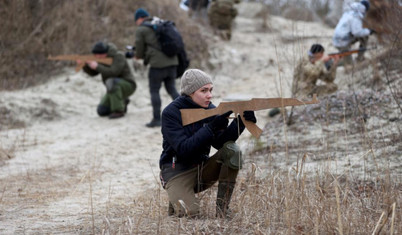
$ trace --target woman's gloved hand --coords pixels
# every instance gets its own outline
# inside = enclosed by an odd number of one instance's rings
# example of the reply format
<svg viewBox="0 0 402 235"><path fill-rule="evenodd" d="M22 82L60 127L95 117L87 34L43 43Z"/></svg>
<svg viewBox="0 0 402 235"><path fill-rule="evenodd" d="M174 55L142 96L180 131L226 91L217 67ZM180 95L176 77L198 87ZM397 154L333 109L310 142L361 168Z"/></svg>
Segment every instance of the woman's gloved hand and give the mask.
<svg viewBox="0 0 402 235"><path fill-rule="evenodd" d="M243 118L248 121L255 123L257 122L257 120L255 116L254 111L244 111L243 114ZM244 124L242 120L239 115L238 119L240 123L240 124L244 126Z"/></svg>
<svg viewBox="0 0 402 235"><path fill-rule="evenodd" d="M251 122L256 123L257 123L257 120L255 116L254 111L244 111L243 114L244 119Z"/></svg>
<svg viewBox="0 0 402 235"><path fill-rule="evenodd" d="M220 130L225 129L228 125L229 122L228 118L233 112L231 111L229 111L221 115L216 116L211 122L207 124L210 129L215 133Z"/></svg>

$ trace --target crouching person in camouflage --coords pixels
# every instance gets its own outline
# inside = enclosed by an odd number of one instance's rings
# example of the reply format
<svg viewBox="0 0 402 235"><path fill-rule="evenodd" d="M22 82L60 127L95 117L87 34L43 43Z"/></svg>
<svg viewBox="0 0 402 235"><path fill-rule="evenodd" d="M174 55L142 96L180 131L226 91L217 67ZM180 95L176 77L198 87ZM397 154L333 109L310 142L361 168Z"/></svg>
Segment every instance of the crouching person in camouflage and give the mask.
<svg viewBox="0 0 402 235"><path fill-rule="evenodd" d="M112 43L97 42L93 47L92 52L97 58L104 58L108 57L113 59L113 62L110 66L99 63L95 61L87 61L85 66L83 68L84 72L91 76L96 76L101 73L103 83L106 88L106 93L102 98L97 109L98 116L107 116L111 119L123 117L127 111L127 106L129 102L129 98L135 91L137 86L123 52L117 50L116 46Z"/></svg>
<svg viewBox="0 0 402 235"><path fill-rule="evenodd" d="M211 103L213 84L210 76L201 70L195 69L188 69L181 78L181 95L166 107L162 113L163 150L160 159L160 176L163 188L167 191L169 199L169 215L182 216L186 215L191 217L199 215L199 200L194 195L209 188L218 182L218 190L216 202L216 216L225 217L229 215L228 210L231 197L235 186L237 174L242 165L241 151L235 142L243 131L245 127L240 118L236 118L229 124L228 118L232 112L230 111L221 115L213 116L188 125L183 127L180 109L194 109L198 108L211 109L216 107ZM256 118L253 111L246 111L242 114L246 120L256 123ZM209 156L211 146L218 150L213 156Z"/></svg>
<svg viewBox="0 0 402 235"><path fill-rule="evenodd" d="M235 17L237 16L238 12L234 5L235 3L239 3L241 0L213 0L210 5L207 12L210 25L214 28L215 32L224 40L231 40L231 35L232 23Z"/></svg>
<svg viewBox="0 0 402 235"><path fill-rule="evenodd" d="M294 70L294 74L292 86L292 96L298 98L311 96L316 93L318 97L330 94L336 91L338 87L334 82L336 77L336 73L337 65L339 60L339 56L335 56L332 58L328 56L324 56L324 47L320 44L313 44L308 52L308 56L303 57L298 63ZM324 83L320 85L317 84L320 79Z"/></svg>

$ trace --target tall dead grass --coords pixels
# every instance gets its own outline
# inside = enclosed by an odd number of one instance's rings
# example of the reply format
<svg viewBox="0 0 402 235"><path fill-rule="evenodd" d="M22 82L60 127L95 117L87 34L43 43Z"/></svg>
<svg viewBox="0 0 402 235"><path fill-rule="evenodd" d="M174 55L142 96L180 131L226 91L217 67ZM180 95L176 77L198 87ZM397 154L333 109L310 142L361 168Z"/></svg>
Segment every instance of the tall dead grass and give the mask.
<svg viewBox="0 0 402 235"><path fill-rule="evenodd" d="M135 26L133 14L137 8L144 7L153 15L176 22L178 28L182 33L193 66L201 66L201 60L207 56L207 45L199 29L178 6L178 2L174 0L151 0L147 1L133 0L128 1L118 0L113 1L103 0L98 1L80 0L73 0L69 1L63 0L48 1L34 0L0 0L0 56L0 90L24 88L45 81L55 73L59 73L61 68L67 64L50 62L45 58L49 55L81 53L85 54L89 53L92 46L96 41L102 40L114 42L118 47L123 49L125 45L134 44Z"/></svg>
<svg viewBox="0 0 402 235"><path fill-rule="evenodd" d="M233 213L233 219L216 219L215 214L215 207L216 187L201 194L201 216L197 219L169 217L167 213L167 196L159 189L148 192L127 205L115 204L109 206L108 215L102 214L102 210L97 212L98 222L95 226L95 233L104 234L114 234L118 233L129 234L398 234L402 229L402 213L400 205L402 197L400 180L391 179L390 175L386 174L374 181L359 181L348 175L336 175L327 168L318 169L315 173L306 173L300 164L297 168L286 171L272 169L268 175L262 176L251 169L241 177L236 187L231 206ZM86 231L91 231L91 226L87 226Z"/></svg>

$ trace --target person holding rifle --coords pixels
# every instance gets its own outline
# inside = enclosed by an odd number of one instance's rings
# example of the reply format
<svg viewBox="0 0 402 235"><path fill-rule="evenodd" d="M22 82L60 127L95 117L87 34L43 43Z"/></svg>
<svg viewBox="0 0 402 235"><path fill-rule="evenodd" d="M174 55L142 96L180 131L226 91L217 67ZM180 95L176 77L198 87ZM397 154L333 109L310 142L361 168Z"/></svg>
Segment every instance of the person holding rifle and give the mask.
<svg viewBox="0 0 402 235"><path fill-rule="evenodd" d="M335 92L338 88L334 81L336 77L336 70L340 57L338 54L328 55L324 55L325 49L321 44L313 44L305 57L300 60L294 70L293 80L291 89L293 98L304 98L313 96L313 94L317 94L318 97ZM270 109L269 116L273 117L280 113L280 109L278 108ZM288 120L288 126L292 123L293 108L292 106ZM317 84L319 80L324 84Z"/></svg>
<svg viewBox="0 0 402 235"><path fill-rule="evenodd" d="M319 44L313 44L308 52L308 56L300 60L294 70L294 76L292 86L292 97L296 98L312 96L312 94L317 94L318 97L335 92L337 90L337 86L334 82L336 75L336 70L339 59L339 55L328 56L324 56L324 52L325 50L323 46ZM317 85L318 80L320 80L325 84L321 85Z"/></svg>
<svg viewBox="0 0 402 235"><path fill-rule="evenodd" d="M363 28L363 20L367 11L369 10L370 5L367 0L361 0L363 1L353 3L350 5L350 9L344 12L335 29L333 37L333 45L341 52L349 51L354 43L360 42L359 48L362 49L367 47L368 39L371 34L375 33L375 31L367 28ZM353 61L351 55L349 55L344 58L344 64L352 65ZM365 50L361 50L358 54L356 61L364 61L364 54Z"/></svg>
<svg viewBox="0 0 402 235"><path fill-rule="evenodd" d="M223 218L230 217L229 205L236 181L237 175L242 166L242 158L240 149L235 142L246 127L238 116L229 124L228 118L232 112L231 110L221 115L212 116L183 127L180 109L194 109L198 108L211 109L216 107L211 103L213 87L211 76L198 69L188 69L181 78L181 95L167 106L162 113L162 121L163 149L160 159L159 164L161 170L160 175L161 182L169 197L169 215L193 217L199 215L200 204L195 194L210 188L218 181L218 189L216 201L216 215ZM245 111L241 114L245 120L256 123L257 121L253 111ZM209 156L212 147L218 150L214 155Z"/></svg>
<svg viewBox="0 0 402 235"><path fill-rule="evenodd" d="M105 58L109 57L113 59L113 63L111 65L107 65L93 61L87 61L83 69L84 72L91 76L95 76L101 74L103 82L106 88L106 93L102 98L97 108L97 112L99 116L107 116L111 119L123 117L127 111L127 106L129 102L129 97L133 94L136 89L136 83L130 69L123 52L117 50L116 46L111 43L98 42L93 46L92 53L98 58ZM79 64L81 61L77 61Z"/></svg>

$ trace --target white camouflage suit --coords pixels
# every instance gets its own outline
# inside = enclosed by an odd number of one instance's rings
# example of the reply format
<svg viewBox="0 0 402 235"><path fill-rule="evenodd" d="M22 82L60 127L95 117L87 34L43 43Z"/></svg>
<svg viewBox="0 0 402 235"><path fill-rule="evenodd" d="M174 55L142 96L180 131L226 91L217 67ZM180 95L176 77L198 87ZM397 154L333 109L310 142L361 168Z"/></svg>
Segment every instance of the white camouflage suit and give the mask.
<svg viewBox="0 0 402 235"><path fill-rule="evenodd" d="M366 11L365 6L359 2L353 2L350 6L343 14L336 27L333 37L333 45L341 52L350 50L351 45L358 41L360 42L359 48L365 48L367 45L368 37L371 32L369 28L363 28L363 21ZM364 52L359 52L358 59L363 59ZM351 55L344 59L346 59L348 63L352 62L351 59Z"/></svg>

